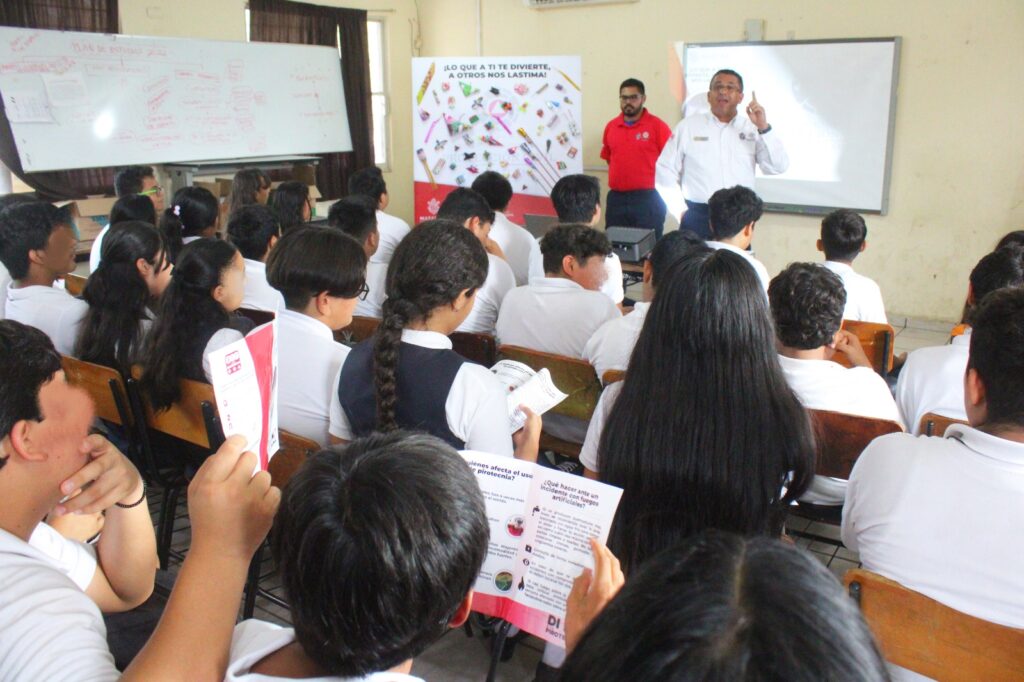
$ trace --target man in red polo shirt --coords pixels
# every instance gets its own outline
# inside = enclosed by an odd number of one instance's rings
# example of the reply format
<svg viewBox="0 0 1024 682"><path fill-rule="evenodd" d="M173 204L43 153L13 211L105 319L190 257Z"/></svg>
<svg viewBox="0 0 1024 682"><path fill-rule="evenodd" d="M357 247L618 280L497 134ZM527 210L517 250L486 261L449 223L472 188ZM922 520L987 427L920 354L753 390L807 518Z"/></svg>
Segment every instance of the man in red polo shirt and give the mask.
<svg viewBox="0 0 1024 682"><path fill-rule="evenodd" d="M655 167L662 149L671 136L671 130L667 124L646 110L644 104L646 100L644 84L635 78L629 78L620 85L620 102L621 114L605 126L601 156L609 165L609 191L607 201L606 226L642 227L655 230L658 238L662 235L666 207L655 187Z"/></svg>

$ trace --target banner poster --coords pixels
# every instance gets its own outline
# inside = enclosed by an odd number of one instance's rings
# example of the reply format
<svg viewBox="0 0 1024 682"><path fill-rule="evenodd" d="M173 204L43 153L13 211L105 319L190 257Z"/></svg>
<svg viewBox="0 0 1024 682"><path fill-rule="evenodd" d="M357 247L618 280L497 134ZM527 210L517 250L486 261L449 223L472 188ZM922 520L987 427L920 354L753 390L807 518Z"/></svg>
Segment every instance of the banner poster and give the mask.
<svg viewBox="0 0 1024 682"><path fill-rule="evenodd" d="M514 196L506 215L516 223L523 224L525 214L554 215L549 192L561 176L583 172L582 133L582 88L581 61L579 56L525 57L414 58L412 68L415 222L434 218L443 198L456 187L469 187L479 174L489 170L505 175L513 185Z"/></svg>

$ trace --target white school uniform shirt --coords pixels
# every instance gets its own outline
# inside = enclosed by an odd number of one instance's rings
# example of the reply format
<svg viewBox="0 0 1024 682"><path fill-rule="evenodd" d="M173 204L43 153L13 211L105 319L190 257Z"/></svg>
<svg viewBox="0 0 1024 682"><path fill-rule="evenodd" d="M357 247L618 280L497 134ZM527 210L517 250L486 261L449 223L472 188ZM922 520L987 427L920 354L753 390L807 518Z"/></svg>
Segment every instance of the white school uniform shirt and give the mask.
<svg viewBox="0 0 1024 682"><path fill-rule="evenodd" d="M685 210L684 198L694 202L707 203L711 195L719 189L740 185L754 189L755 165L767 176L782 173L788 169L789 160L778 133L773 130L761 135L747 116L738 113L729 123L722 123L709 111L685 117L675 128L671 137L662 150L656 165L655 186L665 203L669 214L678 218Z"/></svg>
<svg viewBox="0 0 1024 682"><path fill-rule="evenodd" d="M480 333L493 335L495 331L495 326L502 303L508 293L516 287L515 277L510 266L502 258L488 253L488 272L484 283L476 293L475 300L472 310L456 331Z"/></svg>
<svg viewBox="0 0 1024 682"><path fill-rule="evenodd" d="M507 389L488 368L467 361L460 367L455 377L445 403L447 425L452 434L465 443L464 449L486 452L507 456L513 456L513 446L509 429L509 416L507 404ZM340 369L331 391L330 420L329 434L349 442L356 438L338 397L340 374ZM449 337L437 332L405 329L402 333L402 342L433 349L452 350L452 343Z"/></svg>
<svg viewBox="0 0 1024 682"><path fill-rule="evenodd" d="M621 262L617 254L612 253L605 260L605 269L608 276L599 291L604 294L616 305L622 303L625 293L623 282L623 274ZM543 257L538 244L536 252L531 252L531 258L529 270L529 279L542 278L546 276L543 265Z"/></svg>
<svg viewBox="0 0 1024 682"><path fill-rule="evenodd" d="M607 386L602 392L586 432L580 454L580 462L588 469L595 472L599 472L598 451L604 427L622 390L623 382L619 381Z"/></svg>
<svg viewBox="0 0 1024 682"><path fill-rule="evenodd" d="M236 625L233 634L229 656L229 662L225 677L225 682L270 682L276 680L295 679L260 674L251 672L251 668L265 657L296 641L294 629L280 626L250 618ZM420 678L403 673L387 672L379 672L357 677L324 676L320 677L302 678L308 682L425 682Z"/></svg>
<svg viewBox="0 0 1024 682"><path fill-rule="evenodd" d="M278 360L279 364L278 411L280 428L300 436L314 440L323 446L329 444L330 406L334 381L350 349L334 340L333 333L327 325L307 315L283 308L278 314Z"/></svg>
<svg viewBox="0 0 1024 682"><path fill-rule="evenodd" d="M843 319L887 324L887 318L880 288L873 280L856 272L850 265L833 261L826 261L822 264L842 279L847 296Z"/></svg>
<svg viewBox="0 0 1024 682"><path fill-rule="evenodd" d="M5 308L6 310L6 293L8 288L12 281L8 269L0 262L0 320L6 319Z"/></svg>
<svg viewBox="0 0 1024 682"><path fill-rule="evenodd" d="M902 423L896 404L885 381L870 368L862 367L848 368L829 360L797 359L779 355L778 359L788 384L806 409L824 410ZM822 505L843 505L847 483L844 479L816 475L808 489L800 499L805 502Z"/></svg>
<svg viewBox="0 0 1024 682"><path fill-rule="evenodd" d="M587 290L570 279L558 277L531 278L529 285L516 288L506 296L497 321L497 336L500 344L513 345L581 359L586 343L602 324L621 315L617 307L605 296L599 292Z"/></svg>
<svg viewBox="0 0 1024 682"><path fill-rule="evenodd" d="M38 285L16 288L11 281L6 291L6 318L40 329L50 338L58 352L65 355L72 355L80 324L88 310L88 305L85 301L75 298L63 289Z"/></svg>
<svg viewBox="0 0 1024 682"><path fill-rule="evenodd" d="M916 435L920 434L920 422L923 415L931 412L966 422L963 381L967 366L971 333L969 328L964 334L954 337L948 345L922 348L910 352L898 378L895 394L900 413L910 432Z"/></svg>
<svg viewBox="0 0 1024 682"><path fill-rule="evenodd" d="M92 545L68 539L62 536L56 529L44 522L39 522L29 538L29 544L47 556L51 563L67 576L82 590L86 590L93 579L97 566L96 551Z"/></svg>
<svg viewBox="0 0 1024 682"><path fill-rule="evenodd" d="M7 531L0 530L0 680L59 680L97 682L114 681L120 678L106 640L106 628L98 607L67 575L54 565L47 555Z"/></svg>
<svg viewBox="0 0 1024 682"><path fill-rule="evenodd" d="M402 219L385 213L378 209L376 215L380 239L377 252L369 259L373 262L388 264L395 249L405 236L409 234L411 230L410 226Z"/></svg>
<svg viewBox="0 0 1024 682"><path fill-rule="evenodd" d="M767 293L771 278L765 266L748 251L727 243L713 240L705 242L708 247L718 250L728 250L741 256L752 266L761 282L766 293Z"/></svg>
<svg viewBox="0 0 1024 682"><path fill-rule="evenodd" d="M957 610L979 618L1015 628L1024 628L1024 556L1017 540L1024 525L1024 444L994 436L964 425L952 424L944 437L916 437L909 434L890 434L874 440L857 460L852 472L843 513L842 540L850 550L858 552L864 568L881 574Z"/></svg>
<svg viewBox="0 0 1024 682"><path fill-rule="evenodd" d="M241 308L275 313L285 307L282 294L270 285L267 280L265 263L255 260L243 259L246 277L244 287L244 294Z"/></svg>
<svg viewBox="0 0 1024 682"><path fill-rule="evenodd" d="M382 318L382 306L386 298L386 280L388 264L376 262L371 259L367 264L366 275L366 283L369 290L366 299L358 301L354 310L355 315L366 317Z"/></svg>
<svg viewBox="0 0 1024 682"><path fill-rule="evenodd" d="M584 348L582 357L594 366L599 378L610 370L625 370L627 366L650 307L650 302L637 302L629 314L605 322L592 336Z"/></svg>
<svg viewBox="0 0 1024 682"><path fill-rule="evenodd" d="M542 264L539 244L530 232L523 227L514 223L502 212L495 212L495 219L491 227L490 236L501 248L515 276L516 286L526 285L531 275L530 270L531 257Z"/></svg>
<svg viewBox="0 0 1024 682"><path fill-rule="evenodd" d="M109 222L103 227L94 240L90 248L89 267L90 274L97 270L101 261L101 250L103 240L110 228Z"/></svg>
<svg viewBox="0 0 1024 682"><path fill-rule="evenodd" d="M204 349L202 359L202 365L207 382L212 383L209 358L209 354L245 337L242 333L234 329L228 327L224 327L215 332L207 343Z"/></svg>

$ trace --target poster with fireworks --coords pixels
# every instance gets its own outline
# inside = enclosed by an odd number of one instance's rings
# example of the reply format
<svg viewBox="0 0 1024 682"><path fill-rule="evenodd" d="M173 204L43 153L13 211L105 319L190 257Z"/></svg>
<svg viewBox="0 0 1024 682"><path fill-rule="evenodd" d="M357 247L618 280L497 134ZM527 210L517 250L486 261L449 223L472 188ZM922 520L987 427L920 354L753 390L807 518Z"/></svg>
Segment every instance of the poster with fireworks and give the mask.
<svg viewBox="0 0 1024 682"><path fill-rule="evenodd" d="M507 213L513 221L522 224L524 214L554 215L549 192L559 177L582 172L582 82L580 58L571 56L537 57L414 58L412 67L415 222L433 218L445 196L456 187L469 187L480 173L493 170L509 178L515 195Z"/></svg>

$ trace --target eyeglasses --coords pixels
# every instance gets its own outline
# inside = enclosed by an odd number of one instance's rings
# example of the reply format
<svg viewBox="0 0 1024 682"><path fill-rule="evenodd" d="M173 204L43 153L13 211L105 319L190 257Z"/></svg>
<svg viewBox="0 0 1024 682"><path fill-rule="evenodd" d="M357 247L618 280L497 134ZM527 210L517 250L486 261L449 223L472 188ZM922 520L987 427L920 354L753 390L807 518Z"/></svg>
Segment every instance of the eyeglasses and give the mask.
<svg viewBox="0 0 1024 682"><path fill-rule="evenodd" d="M730 93L735 92L740 92L741 88L734 84L730 84L716 83L711 86L710 91L725 91Z"/></svg>
<svg viewBox="0 0 1024 682"><path fill-rule="evenodd" d="M138 192L138 194L143 196L158 195L163 195L163 188L159 184L148 189Z"/></svg>
<svg viewBox="0 0 1024 682"><path fill-rule="evenodd" d="M623 102L635 101L639 101L642 95L638 94L631 95L620 95L619 99Z"/></svg>
<svg viewBox="0 0 1024 682"><path fill-rule="evenodd" d="M357 298L362 301L365 301L370 291L369 286L364 282L361 286L357 294Z"/></svg>

